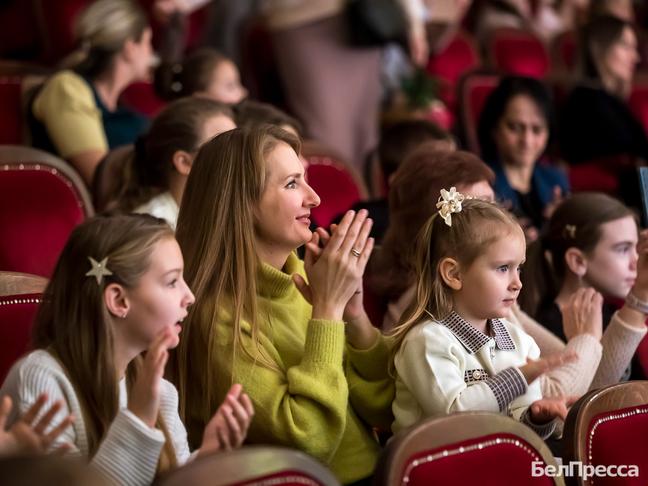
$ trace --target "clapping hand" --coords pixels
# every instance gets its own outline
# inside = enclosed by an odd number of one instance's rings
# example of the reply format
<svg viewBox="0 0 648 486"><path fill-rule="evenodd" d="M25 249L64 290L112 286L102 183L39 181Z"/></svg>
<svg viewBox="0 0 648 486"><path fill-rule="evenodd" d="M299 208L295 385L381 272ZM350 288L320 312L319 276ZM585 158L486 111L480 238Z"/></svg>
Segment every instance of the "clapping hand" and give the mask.
<svg viewBox="0 0 648 486"><path fill-rule="evenodd" d="M5 425L12 407L11 398L7 396L3 397L0 407L0 455L5 455L25 453L45 453L53 442L72 424L74 418L70 414L48 432L46 432L52 421L62 407L62 401L57 401L36 421L41 410L47 401L47 394L41 394L29 409L9 430L5 430ZM62 452L70 448L69 444L65 444L59 448L57 452Z"/></svg>
<svg viewBox="0 0 648 486"><path fill-rule="evenodd" d="M248 395L243 392L241 384L235 384L230 389L225 399L205 428L199 454L203 455L222 450L230 450L241 446L245 438L254 413L252 403Z"/></svg>

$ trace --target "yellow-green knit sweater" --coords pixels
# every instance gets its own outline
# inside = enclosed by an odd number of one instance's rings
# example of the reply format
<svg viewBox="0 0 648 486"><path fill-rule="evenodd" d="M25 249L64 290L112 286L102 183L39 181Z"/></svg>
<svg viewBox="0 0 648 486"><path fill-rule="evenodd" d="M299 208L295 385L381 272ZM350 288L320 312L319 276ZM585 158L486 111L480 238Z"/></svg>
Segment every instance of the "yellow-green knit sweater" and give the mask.
<svg viewBox="0 0 648 486"><path fill-rule="evenodd" d="M304 275L303 263L294 255L290 255L283 273L264 263L258 275L259 319L265 332L261 339L262 347L278 367L277 371L252 361L239 351L232 359L232 322L218 322L219 347L213 354L214 361L209 371L218 383L213 412L224 398L231 383L241 383L253 402L256 412L248 434L247 443L283 445L304 451L329 466L343 484L356 481L372 475L380 449L370 429L374 426L388 428L392 422L391 405L394 395L394 384L388 373L388 348L381 334L371 349L358 351L345 344L344 322L311 319L312 309L293 284L290 274L297 273ZM191 437L198 440L209 417L200 417L198 404L201 397L189 397L185 418ZM246 345L251 345L250 327L244 322Z"/></svg>

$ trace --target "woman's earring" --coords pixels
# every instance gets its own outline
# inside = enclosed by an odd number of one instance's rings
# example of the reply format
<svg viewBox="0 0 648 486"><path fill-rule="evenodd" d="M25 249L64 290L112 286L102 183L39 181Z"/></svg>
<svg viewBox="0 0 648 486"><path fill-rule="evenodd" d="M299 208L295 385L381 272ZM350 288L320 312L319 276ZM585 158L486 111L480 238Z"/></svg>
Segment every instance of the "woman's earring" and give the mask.
<svg viewBox="0 0 648 486"><path fill-rule="evenodd" d="M125 319L127 316L127 312L124 312L121 316L122 319Z"/></svg>

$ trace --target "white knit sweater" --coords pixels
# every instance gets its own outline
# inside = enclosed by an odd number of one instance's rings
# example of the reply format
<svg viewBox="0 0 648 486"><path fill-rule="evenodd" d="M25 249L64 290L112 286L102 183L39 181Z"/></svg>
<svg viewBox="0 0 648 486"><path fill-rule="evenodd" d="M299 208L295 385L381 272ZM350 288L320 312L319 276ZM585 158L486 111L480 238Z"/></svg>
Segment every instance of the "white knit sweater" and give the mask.
<svg viewBox="0 0 648 486"><path fill-rule="evenodd" d="M55 448L65 442L72 445L71 453L88 457L88 448L84 417L74 388L59 362L48 351L38 350L32 352L14 365L0 390L0 396L8 395L13 399L14 407L8 423L11 424L32 405L41 393L47 393L49 405L58 399L65 405L52 423L56 424L71 412L76 420L57 440L51 447ZM112 483L130 486L148 485L153 481L164 442L164 434L159 430L148 426L127 409L127 396L125 380L120 380L119 411L90 463ZM178 414L178 396L175 387L164 379L161 388L160 412L168 428L179 464L185 463L190 456L186 431Z"/></svg>

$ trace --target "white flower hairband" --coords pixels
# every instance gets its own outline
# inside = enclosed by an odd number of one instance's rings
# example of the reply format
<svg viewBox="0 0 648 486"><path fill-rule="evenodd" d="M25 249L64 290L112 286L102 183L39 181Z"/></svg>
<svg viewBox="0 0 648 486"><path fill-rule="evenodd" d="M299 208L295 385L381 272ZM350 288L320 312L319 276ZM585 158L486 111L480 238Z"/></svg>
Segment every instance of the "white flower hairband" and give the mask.
<svg viewBox="0 0 648 486"><path fill-rule="evenodd" d="M441 188L440 194L441 194L436 205L439 210L439 214L448 226L452 226L451 214L461 212L462 208L462 203L466 198L465 196L457 191L455 187L451 187L449 191Z"/></svg>

